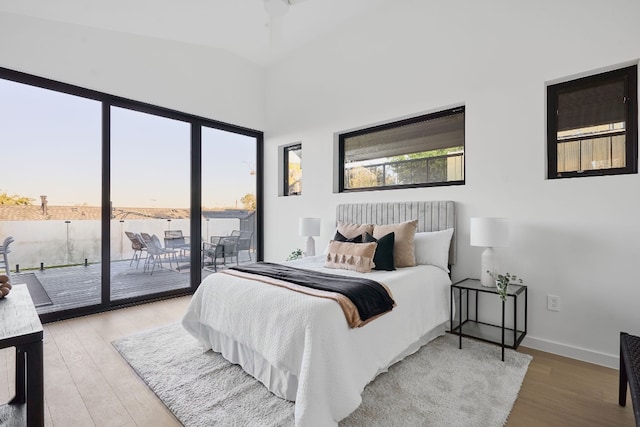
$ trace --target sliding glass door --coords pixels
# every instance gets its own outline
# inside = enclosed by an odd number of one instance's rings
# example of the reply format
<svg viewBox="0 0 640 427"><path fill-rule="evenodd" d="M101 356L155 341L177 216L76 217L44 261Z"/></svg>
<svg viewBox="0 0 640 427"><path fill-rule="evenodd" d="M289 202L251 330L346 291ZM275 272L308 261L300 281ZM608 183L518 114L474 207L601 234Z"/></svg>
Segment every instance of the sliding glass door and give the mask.
<svg viewBox="0 0 640 427"><path fill-rule="evenodd" d="M43 323L111 309L117 306L192 293L203 277L218 269L259 259L261 255L261 168L263 136L260 132L126 99L0 67L0 145L3 149L0 185L0 246L9 241L9 264L3 273L11 275L12 283L28 285ZM210 251L216 236L224 239L222 257Z"/></svg>
<svg viewBox="0 0 640 427"><path fill-rule="evenodd" d="M110 116L111 190L111 300L116 301L190 287L190 191L191 181L190 160L191 156L190 123L122 108L112 107Z"/></svg>
<svg viewBox="0 0 640 427"><path fill-rule="evenodd" d="M257 212L257 138L212 128L202 127L202 186L201 199L202 203L203 267L203 277L225 267L256 261L258 229Z"/></svg>
<svg viewBox="0 0 640 427"><path fill-rule="evenodd" d="M27 284L39 313L49 313L100 305L101 301L101 233L101 105L98 101L8 80L0 79L0 160L0 246L9 237L14 238L9 247L8 270L0 273L10 275L13 284Z"/></svg>

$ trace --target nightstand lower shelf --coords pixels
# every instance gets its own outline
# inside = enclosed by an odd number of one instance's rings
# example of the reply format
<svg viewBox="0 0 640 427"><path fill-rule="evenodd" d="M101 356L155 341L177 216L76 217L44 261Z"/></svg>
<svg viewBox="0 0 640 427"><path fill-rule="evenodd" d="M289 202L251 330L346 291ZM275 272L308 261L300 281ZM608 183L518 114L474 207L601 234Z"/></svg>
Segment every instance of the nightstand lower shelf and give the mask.
<svg viewBox="0 0 640 427"><path fill-rule="evenodd" d="M478 339L490 343L501 345L502 341L502 327L482 322L478 322L471 320L466 320L462 322L463 328L462 336L465 337ZM504 327L505 339L504 345L506 348L516 349L526 335L525 331L517 330L514 337L514 329ZM459 323L457 320L453 322L453 326L450 332L456 335L459 335Z"/></svg>

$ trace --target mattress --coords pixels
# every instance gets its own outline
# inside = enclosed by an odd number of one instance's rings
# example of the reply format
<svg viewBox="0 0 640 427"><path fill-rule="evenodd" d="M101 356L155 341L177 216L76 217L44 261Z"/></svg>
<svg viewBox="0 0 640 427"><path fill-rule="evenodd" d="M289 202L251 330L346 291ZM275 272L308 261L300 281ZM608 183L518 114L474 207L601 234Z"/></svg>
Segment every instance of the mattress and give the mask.
<svg viewBox="0 0 640 427"><path fill-rule="evenodd" d="M334 301L300 293L244 278L218 273L207 277L194 294L182 321L184 328L201 342L204 348L219 352L228 360L241 366L276 395L295 402L296 426L333 426L359 407L363 390L376 376L432 339L443 334L449 318L450 278L444 270L428 264L389 271L375 271L364 274L366 278L384 283L390 290L396 303L395 309L360 328L349 328L339 305ZM292 266L351 276L364 275L357 272L324 268L324 256L319 256L291 262Z"/></svg>

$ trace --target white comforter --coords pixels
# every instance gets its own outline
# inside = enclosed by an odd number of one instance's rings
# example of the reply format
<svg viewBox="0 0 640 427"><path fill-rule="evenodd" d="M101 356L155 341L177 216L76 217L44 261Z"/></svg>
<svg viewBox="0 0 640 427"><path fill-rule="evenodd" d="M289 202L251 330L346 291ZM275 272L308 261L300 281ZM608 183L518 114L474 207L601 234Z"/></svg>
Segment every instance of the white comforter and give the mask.
<svg viewBox="0 0 640 427"><path fill-rule="evenodd" d="M330 426L345 418L359 406L364 387L386 368L434 337L430 332L445 323L449 318L450 279L445 271L433 266L422 265L389 272L379 271L368 273L364 277L385 283L390 289L397 305L393 310L361 328L350 329L340 307L335 301L311 296L254 281L220 273L207 277L194 294L182 322L183 326L207 348L211 348L232 361L234 355L225 355L225 346L211 336L216 334L229 338L258 354L276 371L286 372L294 379L295 407L296 426ZM355 272L322 268L323 256L291 263L292 266L320 270L333 274L362 275ZM282 397L293 391L271 390Z"/></svg>

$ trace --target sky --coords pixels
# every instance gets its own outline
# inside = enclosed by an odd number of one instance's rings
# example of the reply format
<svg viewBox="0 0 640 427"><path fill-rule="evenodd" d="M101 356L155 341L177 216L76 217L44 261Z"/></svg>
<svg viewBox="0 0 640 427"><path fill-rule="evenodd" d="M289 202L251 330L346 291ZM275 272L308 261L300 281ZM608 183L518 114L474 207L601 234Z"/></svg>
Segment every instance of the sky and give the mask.
<svg viewBox="0 0 640 427"><path fill-rule="evenodd" d="M0 79L0 147L2 155L2 166L0 174L0 191L32 198L34 204L40 205L40 195L46 195L50 206L86 205L99 206L101 197L101 103L96 101ZM190 124L183 122L116 107L111 108L111 199L114 207L165 207L188 208L190 204ZM241 207L240 198L249 192L255 194L256 176L251 174L255 167L255 138L203 127L202 138L203 184L202 204L204 208Z"/></svg>

